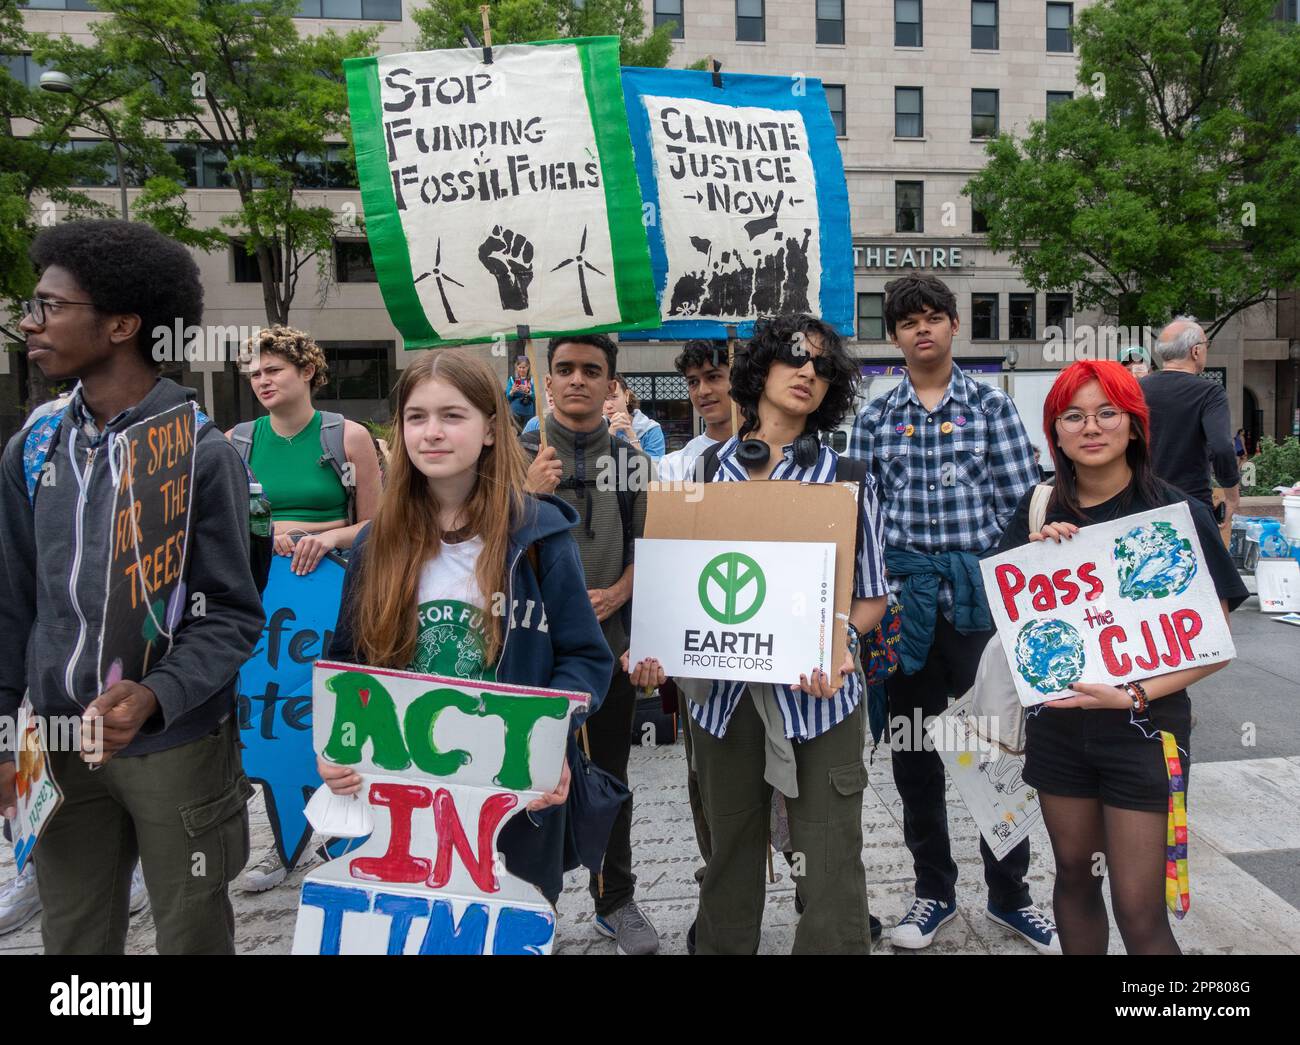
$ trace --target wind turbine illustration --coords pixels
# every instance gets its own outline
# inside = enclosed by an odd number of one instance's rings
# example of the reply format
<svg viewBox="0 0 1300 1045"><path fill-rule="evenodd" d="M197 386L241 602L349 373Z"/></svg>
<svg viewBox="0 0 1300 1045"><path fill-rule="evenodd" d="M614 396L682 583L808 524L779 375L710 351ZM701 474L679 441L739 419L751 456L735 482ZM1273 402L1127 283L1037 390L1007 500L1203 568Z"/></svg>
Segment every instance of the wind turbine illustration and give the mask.
<svg viewBox="0 0 1300 1045"><path fill-rule="evenodd" d="M445 292L443 281L449 282L463 289L464 285L449 275L441 271L441 242L439 238L436 246L435 265L431 272L427 272L416 278L414 282L419 282L430 275L434 276L442 305L447 316L448 322L453 323L457 322Z"/></svg>
<svg viewBox="0 0 1300 1045"><path fill-rule="evenodd" d="M587 241L588 227L584 226L578 253L573 257L567 258L550 271L556 271L571 264L577 264L577 269L582 306L585 314L589 316L594 314L590 303L585 276L585 270L590 270L600 275L606 275L602 271L592 264L584 257Z"/></svg>

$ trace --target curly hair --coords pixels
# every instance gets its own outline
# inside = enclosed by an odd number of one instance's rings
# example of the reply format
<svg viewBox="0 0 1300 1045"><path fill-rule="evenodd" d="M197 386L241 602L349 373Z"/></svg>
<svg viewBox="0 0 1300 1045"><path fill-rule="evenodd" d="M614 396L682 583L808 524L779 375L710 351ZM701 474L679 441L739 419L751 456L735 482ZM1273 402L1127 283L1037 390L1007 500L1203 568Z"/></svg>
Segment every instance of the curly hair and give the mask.
<svg viewBox="0 0 1300 1045"><path fill-rule="evenodd" d="M324 353L311 335L297 329L277 324L269 328L264 328L246 341L240 352L239 365L245 372L253 362L262 355L273 354L300 369L309 365L315 368L310 388L313 392L325 386L329 378L328 367Z"/></svg>
<svg viewBox="0 0 1300 1045"><path fill-rule="evenodd" d="M685 342L682 352L675 358L674 365L677 371L684 375L687 369L727 365L727 343L696 339Z"/></svg>
<svg viewBox="0 0 1300 1045"><path fill-rule="evenodd" d="M884 316L887 332L892 336L895 332L897 323L907 316L932 310L946 314L953 322L959 318L955 296L945 283L936 276L911 273L900 277L886 284L884 288L885 294Z"/></svg>
<svg viewBox="0 0 1300 1045"><path fill-rule="evenodd" d="M828 324L808 314L787 314L757 321L752 338L743 352L737 352L730 374L730 392L742 415L740 437L758 428L758 407L772 363L776 360L781 347L797 340L798 335L814 333L820 336L823 345L822 354L833 362L834 373L823 401L806 419L804 431L814 433L836 429L854 405L859 375L858 364L848 353L839 334Z"/></svg>
<svg viewBox="0 0 1300 1045"><path fill-rule="evenodd" d="M187 249L145 223L120 220L89 220L64 222L39 232L29 247L29 257L39 271L56 265L70 273L92 304L103 314L137 314L141 321L136 348L151 366L161 365L152 349L162 330L169 336L179 322L181 329L198 326L203 317L203 289L198 266Z"/></svg>

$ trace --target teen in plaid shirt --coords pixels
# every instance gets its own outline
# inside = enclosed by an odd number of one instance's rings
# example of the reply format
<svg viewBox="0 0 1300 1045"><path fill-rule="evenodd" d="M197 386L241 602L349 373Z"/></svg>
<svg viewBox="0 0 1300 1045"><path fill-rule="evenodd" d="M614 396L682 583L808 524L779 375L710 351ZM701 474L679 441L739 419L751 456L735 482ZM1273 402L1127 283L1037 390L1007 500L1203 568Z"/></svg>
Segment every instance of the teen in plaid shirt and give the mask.
<svg viewBox="0 0 1300 1045"><path fill-rule="evenodd" d="M894 390L872 402L856 420L849 453L869 462L883 514L890 586L902 603L901 669L888 682L893 775L904 804L904 838L913 856L917 879L913 906L892 933L894 947L926 948L940 927L956 915L955 888L957 872L948 841L944 769L938 753L926 748L914 725L916 712L927 719L946 710L949 696L960 697L971 688L981 654L994 633L976 559L996 546L1019 501L1038 478L1032 447L1012 401L1005 393L967 377L953 361L951 345L959 326L955 296L934 276L905 276L886 285L885 321L889 337L903 352L909 373ZM1030 859L1027 839L999 861L981 838L990 918L1046 953L1060 953L1054 925L1032 902L1023 879Z"/></svg>

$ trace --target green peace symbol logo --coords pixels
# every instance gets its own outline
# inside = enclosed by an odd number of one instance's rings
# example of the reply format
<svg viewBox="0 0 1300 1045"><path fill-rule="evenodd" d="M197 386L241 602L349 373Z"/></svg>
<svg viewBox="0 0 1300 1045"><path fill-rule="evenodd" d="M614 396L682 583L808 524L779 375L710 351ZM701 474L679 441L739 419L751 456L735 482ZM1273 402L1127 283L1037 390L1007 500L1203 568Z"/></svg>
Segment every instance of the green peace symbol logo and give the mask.
<svg viewBox="0 0 1300 1045"><path fill-rule="evenodd" d="M761 607L766 593L765 576L756 561L743 554L732 552L717 556L704 567L698 582L698 592L702 608L719 623L730 625L742 623L755 615ZM723 596L722 606L717 605L710 596L710 581L719 589ZM752 598L742 599L753 587Z"/></svg>

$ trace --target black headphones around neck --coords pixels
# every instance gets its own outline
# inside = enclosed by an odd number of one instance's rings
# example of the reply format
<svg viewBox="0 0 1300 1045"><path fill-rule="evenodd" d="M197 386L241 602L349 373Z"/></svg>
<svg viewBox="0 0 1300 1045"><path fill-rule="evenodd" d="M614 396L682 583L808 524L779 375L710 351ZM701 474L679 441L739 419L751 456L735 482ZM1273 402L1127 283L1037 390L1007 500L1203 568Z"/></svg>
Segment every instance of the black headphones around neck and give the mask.
<svg viewBox="0 0 1300 1045"><path fill-rule="evenodd" d="M735 450L735 458L747 469L756 469L766 464L770 457L770 447L765 441L757 439L744 439ZM804 432L794 440L793 447L794 463L800 467L810 467L816 463L820 452L820 441L815 433Z"/></svg>

